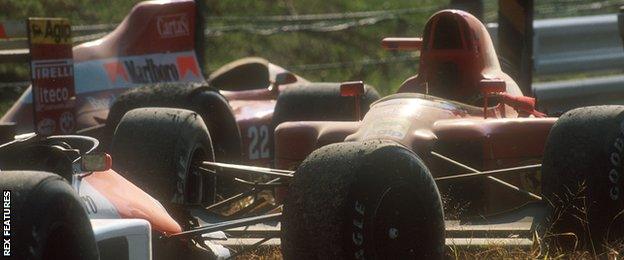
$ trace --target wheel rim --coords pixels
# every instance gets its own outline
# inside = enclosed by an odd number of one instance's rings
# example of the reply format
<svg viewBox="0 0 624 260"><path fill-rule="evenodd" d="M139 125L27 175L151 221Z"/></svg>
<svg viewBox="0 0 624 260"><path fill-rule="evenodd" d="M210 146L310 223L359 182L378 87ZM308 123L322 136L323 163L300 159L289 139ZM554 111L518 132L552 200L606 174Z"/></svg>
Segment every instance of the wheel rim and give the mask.
<svg viewBox="0 0 624 260"><path fill-rule="evenodd" d="M407 183L402 182L390 186L384 192L377 205L373 221L374 225L373 234L373 243L376 256L393 259L408 259L416 257L421 252L417 249L422 242L417 239L423 237L422 226L423 222L414 218L423 215L417 201L418 195Z"/></svg>
<svg viewBox="0 0 624 260"><path fill-rule="evenodd" d="M207 157L205 151L200 147L196 147L193 151L191 158L186 188L185 191L185 196L187 203L198 204L202 202L203 184L202 172L197 168L200 167L202 162L206 160Z"/></svg>

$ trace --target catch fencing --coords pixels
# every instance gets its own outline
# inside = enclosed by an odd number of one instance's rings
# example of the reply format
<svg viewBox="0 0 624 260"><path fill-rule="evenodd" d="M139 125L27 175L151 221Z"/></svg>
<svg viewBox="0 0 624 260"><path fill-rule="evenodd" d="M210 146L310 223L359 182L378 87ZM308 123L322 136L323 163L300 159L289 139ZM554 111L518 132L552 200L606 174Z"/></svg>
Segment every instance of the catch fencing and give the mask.
<svg viewBox="0 0 624 260"><path fill-rule="evenodd" d="M622 74L624 70L624 48L619 35L617 14L601 15L535 20L533 41L534 73L538 78L579 78L561 81L533 83L532 88L541 108L555 113L583 105L600 104L624 104L624 75L594 77L586 76L606 71L610 74ZM297 23L292 25L281 25L277 27L250 27L246 25L207 27L204 34L208 37L217 37L226 33L250 33L263 34L286 33L306 30L316 32L343 30L361 26L370 26L406 13L427 12L430 8L411 9L340 14L263 17L267 21L277 20ZM25 23L13 21L0 23L0 62L27 62L29 58ZM415 55L406 55L401 57L376 60L353 61L328 64L305 64L292 66L296 70L311 70L338 69L343 67L376 65L392 62L413 61L419 58ZM97 25L82 25L72 26L73 39L76 44L100 38L115 28L116 24L101 24ZM27 82L0 83L0 87L11 87L28 84ZM488 29L495 39L498 25L488 24ZM314 22L312 25L300 25L301 20ZM343 19L355 19L347 22Z"/></svg>

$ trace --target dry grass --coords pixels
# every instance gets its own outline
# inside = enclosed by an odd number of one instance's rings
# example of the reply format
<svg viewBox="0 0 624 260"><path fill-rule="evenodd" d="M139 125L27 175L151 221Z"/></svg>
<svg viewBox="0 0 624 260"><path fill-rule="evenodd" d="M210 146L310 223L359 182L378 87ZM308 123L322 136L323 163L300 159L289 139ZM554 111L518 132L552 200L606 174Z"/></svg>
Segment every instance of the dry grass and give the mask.
<svg viewBox="0 0 624 260"><path fill-rule="evenodd" d="M520 248L508 247L500 245L493 245L486 247L458 248L449 246L446 255L447 259L534 259L538 258L543 259L621 259L620 254L615 250L599 255L595 255L588 251L579 251L567 252L560 249L548 254L540 255L538 248L528 250ZM261 260L278 259L283 258L278 247L262 247L236 257L236 259L257 259Z"/></svg>
<svg viewBox="0 0 624 260"><path fill-rule="evenodd" d="M252 259L265 260L282 259L282 255L280 249L277 247L263 247L256 249L236 257L236 259Z"/></svg>
<svg viewBox="0 0 624 260"><path fill-rule="evenodd" d="M517 248L511 248L500 246L491 246L478 249L469 249L449 250L446 256L450 259L538 259L536 258L543 259L620 259L618 252L610 252L599 255L595 255L588 251L576 251L568 252L561 250L556 250L553 252L546 254L540 255L539 250L525 250Z"/></svg>
<svg viewBox="0 0 624 260"><path fill-rule="evenodd" d="M541 243L542 239L536 237L532 240L538 241L532 248L508 246L497 244L486 246L477 246L467 247L447 246L446 259L621 259L620 252L624 252L624 243L611 246L605 246L606 252L596 254L593 250L584 250L576 249L572 250L565 248L554 248L546 249L545 243ZM235 259L282 259L282 255L279 248L275 246L263 246L235 257ZM585 203L587 198L583 195L586 187L583 183L575 189L569 189L564 198L559 198L559 205L566 205L571 208L573 204ZM459 216L469 208L467 204L462 205L449 199L448 196L443 196L445 207L445 213ZM587 221L586 207L576 207L575 217ZM566 240L576 241L574 234L551 234L547 233L548 236L555 237ZM252 202L248 199L233 205L234 211L248 205ZM263 194L259 196L271 202L271 194ZM555 213L554 218L562 217ZM240 250L243 248L234 248L234 250ZM574 190L578 192L570 192Z"/></svg>

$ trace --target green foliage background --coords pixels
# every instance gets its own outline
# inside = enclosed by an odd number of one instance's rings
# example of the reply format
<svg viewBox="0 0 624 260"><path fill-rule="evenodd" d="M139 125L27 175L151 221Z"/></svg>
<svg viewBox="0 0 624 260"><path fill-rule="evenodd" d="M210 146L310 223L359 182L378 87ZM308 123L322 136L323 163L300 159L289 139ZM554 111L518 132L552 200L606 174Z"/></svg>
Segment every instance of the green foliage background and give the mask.
<svg viewBox="0 0 624 260"><path fill-rule="evenodd" d="M393 63L370 65L364 65L358 62L364 60L379 60L406 54L387 52L381 49L379 43L384 36L420 36L425 22L434 11L448 7L448 0L336 0L330 1L308 0L206 0L206 7L203 11L206 17L237 16L245 17L279 15L335 13L413 8L424 8L422 12L400 15L398 19L384 21L374 25L353 28L343 31L323 33L305 32L282 33L267 36L238 32L207 38L205 45L207 73L230 61L247 56L260 56L314 81L335 81L362 80L374 86L383 94L392 93L404 79L414 74L417 68L417 61L405 61ZM0 20L18 20L33 16L68 17L74 25L88 24L119 23L138 0L0 0ZM540 0L535 3L535 13L537 18L616 12L618 5L624 5L624 0ZM0 82L7 82L28 80L28 67L24 64L0 64ZM22 89L0 89L0 115L6 108L6 102L14 99ZM497 7L497 0L484 0L486 21L496 21ZM306 64L344 63L354 62L346 66L326 69L306 69ZM209 26L226 26L231 24L216 20L209 20Z"/></svg>

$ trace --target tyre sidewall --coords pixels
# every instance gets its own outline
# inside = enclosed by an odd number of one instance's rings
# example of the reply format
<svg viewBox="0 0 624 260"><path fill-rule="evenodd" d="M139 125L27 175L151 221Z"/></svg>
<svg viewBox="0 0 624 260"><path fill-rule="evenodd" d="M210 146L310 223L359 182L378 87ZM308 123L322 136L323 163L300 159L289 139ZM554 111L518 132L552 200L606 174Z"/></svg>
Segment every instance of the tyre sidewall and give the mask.
<svg viewBox="0 0 624 260"><path fill-rule="evenodd" d="M123 176L143 189L149 194L162 203L169 213L184 227L188 228L187 220L192 220L187 209L189 205L201 204L205 205L214 203L214 195L215 184L214 177L197 173L199 178L191 179L193 152L200 147L204 152L204 160L213 161L214 157L212 150L210 135L200 116L192 111L179 109L165 108L140 108L129 111L122 119L115 133L113 144L114 167ZM191 188L196 191L202 190L203 194L198 194L202 201L190 201L186 192Z"/></svg>
<svg viewBox="0 0 624 260"><path fill-rule="evenodd" d="M68 184L63 181L60 176L53 176L45 179L39 183L31 190L27 192L27 196L20 205L16 205L17 218L15 218L16 226L16 233L13 244L17 247L13 250L18 254L18 259L42 259L45 249L51 244L62 246L62 251L58 252L66 259L98 259L98 253L92 228L85 210L78 197ZM61 240L56 233L60 228L65 231Z"/></svg>
<svg viewBox="0 0 624 260"><path fill-rule="evenodd" d="M431 259L439 259L444 253L444 227L442 206L440 196L433 179L426 176L431 176L423 162L408 150L394 146L387 146L376 150L362 159L364 163L360 166L356 180L353 184L347 205L347 217L353 221L347 221L343 239L349 246L345 257L364 259L384 257L374 250L375 246L372 240L374 236L376 210L383 197L386 190L397 185L410 185L418 194L416 207L421 215L413 216L413 220L423 224L419 236L426 239L418 240L416 251L421 256ZM363 221L363 226L359 227L352 223L357 223ZM379 178L378 174L383 174L384 178Z"/></svg>
<svg viewBox="0 0 624 260"><path fill-rule="evenodd" d="M374 251L370 238L375 227L374 223L376 214L374 209L382 198L385 190L398 182L403 182L408 184L420 193L428 194L418 198L419 202L413 206L423 209L411 219L423 232L414 238L427 248L416 252L419 256L436 259L442 257L444 245L444 224L440 196L431 176L417 156L410 151L394 143L375 140L364 142L347 142L325 146L312 153L302 164L297 171L285 199L282 226L282 251L285 259L332 258L381 258ZM364 243L354 243L354 237L358 238ZM393 209L393 204L382 204L388 205ZM357 222L364 225L353 225ZM418 245L413 248L424 248Z"/></svg>
<svg viewBox="0 0 624 260"><path fill-rule="evenodd" d="M550 216L547 220L545 230L556 237L561 233L572 232L577 235L581 246L586 246L590 244L599 245L606 239L611 242L613 238L621 239L624 234L624 216L618 215L624 207L624 193L622 165L624 142L624 109L612 106L593 107L573 110L565 114L560 118L551 131L545 150L542 190L549 207Z"/></svg>
<svg viewBox="0 0 624 260"><path fill-rule="evenodd" d="M197 149L201 149L204 153L205 160L210 161L214 161L214 155L211 149L207 151L207 148L212 147L212 143L209 134L207 137L200 129L193 127L181 127L181 133L176 143L174 156L180 159L175 162L176 174L178 183L176 193L173 200L179 204L185 204L189 198L185 198L185 192L189 185L196 185L188 182L192 173L192 161L194 153ZM207 205L214 203L215 199L216 177L198 173L200 175L197 180L201 182L199 185L202 192L200 203Z"/></svg>

